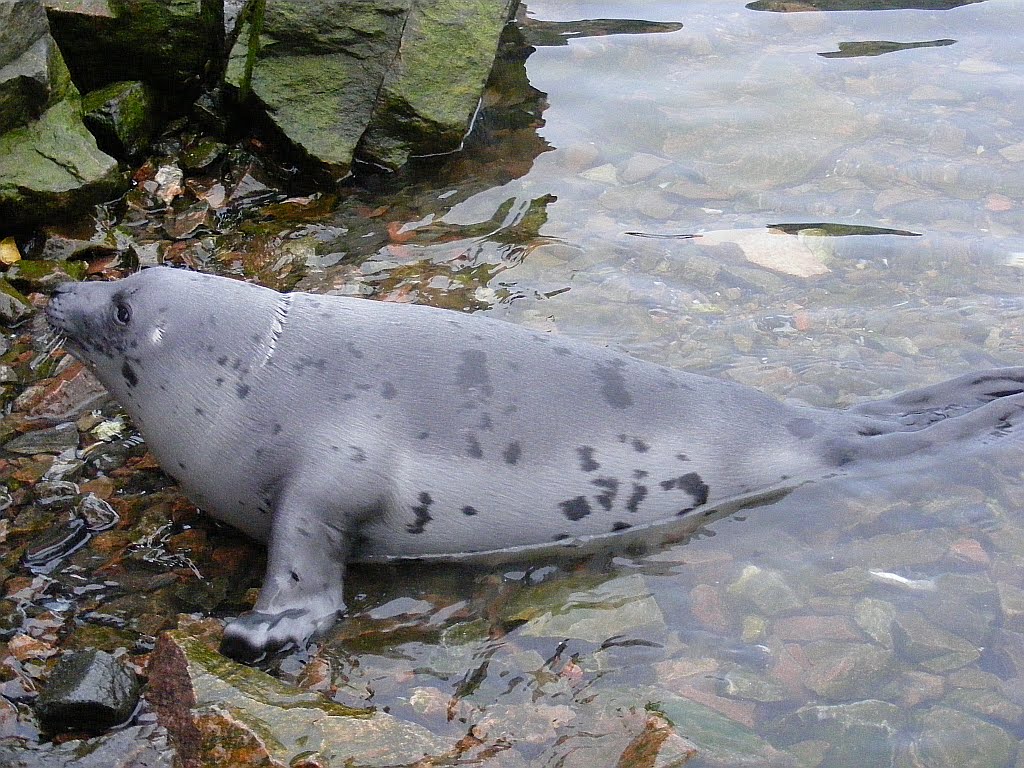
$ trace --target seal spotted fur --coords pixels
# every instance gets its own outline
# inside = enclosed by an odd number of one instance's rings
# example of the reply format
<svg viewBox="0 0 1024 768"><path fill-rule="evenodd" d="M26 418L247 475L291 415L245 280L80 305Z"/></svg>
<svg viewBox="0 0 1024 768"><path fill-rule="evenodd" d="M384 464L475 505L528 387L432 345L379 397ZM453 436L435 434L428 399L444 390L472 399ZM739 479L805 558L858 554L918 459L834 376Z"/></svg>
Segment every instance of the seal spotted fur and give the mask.
<svg viewBox="0 0 1024 768"><path fill-rule="evenodd" d="M558 544L563 540L596 539L680 516L696 518L725 504L834 473L856 462L887 461L964 440L987 443L1024 419L1024 367L984 372L845 411L789 406L745 386L672 370L599 348L480 317L427 307L297 293L284 295L241 281L158 267L112 283L64 284L46 310L51 324L127 410L160 463L201 508L269 545L268 568L257 605L225 628L225 651L246 658L306 638L330 626L343 608L342 579L349 558L437 557Z"/></svg>

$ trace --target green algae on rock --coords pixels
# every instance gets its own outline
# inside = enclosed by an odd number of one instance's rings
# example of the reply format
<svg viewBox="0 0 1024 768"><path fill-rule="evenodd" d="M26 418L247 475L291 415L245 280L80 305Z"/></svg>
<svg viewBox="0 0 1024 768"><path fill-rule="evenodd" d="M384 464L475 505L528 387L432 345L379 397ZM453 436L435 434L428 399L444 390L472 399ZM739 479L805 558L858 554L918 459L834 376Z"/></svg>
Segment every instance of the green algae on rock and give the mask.
<svg viewBox="0 0 1024 768"><path fill-rule="evenodd" d="M303 758L324 766L387 766L413 764L426 756L444 754L449 746L421 726L398 719L383 712L355 709L325 700L317 694L289 686L259 670L230 661L203 644L197 637L178 630L161 634L150 663L148 699L171 736L171 740L186 768L201 768L232 764L291 765Z"/></svg>
<svg viewBox="0 0 1024 768"><path fill-rule="evenodd" d="M0 135L0 220L15 226L25 226L55 220L76 214L94 204L115 197L126 185L115 160L98 149L95 140L82 123L78 98L69 97L51 107L35 122Z"/></svg>
<svg viewBox="0 0 1024 768"><path fill-rule="evenodd" d="M381 87L373 115L359 148L359 157L392 169L400 168L410 156L457 151L471 125L494 60L502 30L517 4L514 0L414 0L402 34L401 47Z"/></svg>
<svg viewBox="0 0 1024 768"><path fill-rule="evenodd" d="M87 94L83 98L84 123L97 138L98 145L106 152L122 159L137 158L147 149L158 127L158 116L156 93L150 86L141 81L119 81Z"/></svg>
<svg viewBox="0 0 1024 768"><path fill-rule="evenodd" d="M113 82L129 79L143 80L156 86L172 97L193 89L208 76L219 72L224 38L223 3L219 0L45 0L54 36L68 60L74 82L83 90L93 90Z"/></svg>

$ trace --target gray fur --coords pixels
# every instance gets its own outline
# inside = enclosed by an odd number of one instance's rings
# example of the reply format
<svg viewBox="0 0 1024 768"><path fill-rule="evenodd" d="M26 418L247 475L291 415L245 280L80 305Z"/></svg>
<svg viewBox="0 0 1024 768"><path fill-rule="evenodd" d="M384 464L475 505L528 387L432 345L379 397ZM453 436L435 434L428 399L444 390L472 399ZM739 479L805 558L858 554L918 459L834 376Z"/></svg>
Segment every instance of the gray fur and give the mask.
<svg viewBox="0 0 1024 768"><path fill-rule="evenodd" d="M343 607L342 580L346 559L455 556L593 539L683 516L701 517L707 510L840 471L853 462L889 460L962 439L992 440L1024 416L1024 368L986 372L844 412L788 406L747 387L664 368L600 348L478 317L426 307L296 293L287 295L233 280L160 267L111 283L68 284L57 291L47 311L52 325L128 411L160 463L201 508L269 545L268 570L256 609L227 627L225 646L238 656L304 640L331 625Z"/></svg>

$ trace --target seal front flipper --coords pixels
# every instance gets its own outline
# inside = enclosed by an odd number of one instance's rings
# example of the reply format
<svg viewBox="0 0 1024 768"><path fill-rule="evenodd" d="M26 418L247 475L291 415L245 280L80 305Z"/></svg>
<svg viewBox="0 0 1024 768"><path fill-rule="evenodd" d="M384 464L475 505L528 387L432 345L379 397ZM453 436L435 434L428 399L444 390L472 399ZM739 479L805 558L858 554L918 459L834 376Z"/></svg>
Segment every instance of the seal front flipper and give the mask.
<svg viewBox="0 0 1024 768"><path fill-rule="evenodd" d="M346 527L337 524L332 515L311 505L308 500L295 494L287 494L277 508L269 540L267 571L254 609L243 614L226 626L221 646L223 654L245 661L257 660L269 652L289 647L303 647L311 637L328 629L345 608L343 597L343 578L350 542Z"/></svg>

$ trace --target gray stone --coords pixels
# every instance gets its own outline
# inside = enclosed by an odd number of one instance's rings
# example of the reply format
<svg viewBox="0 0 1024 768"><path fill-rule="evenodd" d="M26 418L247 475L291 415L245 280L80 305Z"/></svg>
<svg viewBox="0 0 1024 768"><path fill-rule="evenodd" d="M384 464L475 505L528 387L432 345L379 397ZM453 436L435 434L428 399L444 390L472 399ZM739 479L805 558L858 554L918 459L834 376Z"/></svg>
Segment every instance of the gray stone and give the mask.
<svg viewBox="0 0 1024 768"><path fill-rule="evenodd" d="M931 768L995 768L1009 765L1017 742L1001 728L959 711L943 707L935 707L916 718L922 734L910 747L913 764L927 766Z"/></svg>
<svg viewBox="0 0 1024 768"><path fill-rule="evenodd" d="M4 450L24 455L32 455L42 453L49 453L58 454L70 449L78 447L79 435L74 423L68 422L51 427L28 432L14 438L3 445Z"/></svg>
<svg viewBox="0 0 1024 768"><path fill-rule="evenodd" d="M385 76L374 110L359 150L360 157L392 169L403 165L409 156L443 153L457 150L469 130L494 60L502 30L517 5L516 0L413 0L402 34L399 51Z"/></svg>
<svg viewBox="0 0 1024 768"><path fill-rule="evenodd" d="M936 626L915 611L896 615L892 623L892 633L896 647L900 654L921 664L922 668L932 672L944 672L964 666L980 658L981 654L979 649L971 643Z"/></svg>
<svg viewBox="0 0 1024 768"><path fill-rule="evenodd" d="M141 81L119 81L87 94L83 98L84 123L96 138L99 146L105 152L121 159L135 159L141 156L149 146L157 130L159 117L156 94L152 87Z"/></svg>
<svg viewBox="0 0 1024 768"><path fill-rule="evenodd" d="M108 653L92 649L73 653L63 658L53 670L34 707L44 728L52 732L72 730L76 731L99 732L126 721L135 710L139 697L139 685L134 673Z"/></svg>
<svg viewBox="0 0 1024 768"><path fill-rule="evenodd" d="M47 107L64 97L70 88L70 80L62 58L50 35L44 8L40 0L9 0L0 5L0 133L29 123L43 113Z"/></svg>
<svg viewBox="0 0 1024 768"><path fill-rule="evenodd" d="M897 735L905 725L906 716L900 708L890 703L877 700L865 700L846 704L825 706L821 705L804 706L782 721L779 730L788 737L823 739L829 743L824 764L838 768L861 768L867 765L892 765Z"/></svg>
<svg viewBox="0 0 1024 768"><path fill-rule="evenodd" d="M390 766L416 763L428 756L447 754L452 746L417 724L403 721L381 711L353 709L324 699L317 694L290 686L258 670L230 661L184 631L163 632L152 655L149 668L150 687L146 697L171 735L171 739L184 765L293 765L302 764L331 765Z"/></svg>
<svg viewBox="0 0 1024 768"><path fill-rule="evenodd" d="M204 78L219 71L224 39L222 0L44 0L54 36L68 61L73 79L81 90L90 91L121 80L142 80L154 85L171 99L195 91Z"/></svg>
<svg viewBox="0 0 1024 768"><path fill-rule="evenodd" d="M32 314L35 310L27 298L16 289L4 278L0 278L0 322L11 326Z"/></svg>
<svg viewBox="0 0 1024 768"><path fill-rule="evenodd" d="M747 600L765 615L772 616L799 609L804 604L780 573L749 564L742 572L739 578L728 587L728 593L733 596Z"/></svg>
<svg viewBox="0 0 1024 768"><path fill-rule="evenodd" d="M871 695L893 670L894 660L892 652L869 644L844 643L828 641L807 644L803 650L811 666L803 675L804 684L822 698L832 701L839 701L863 698Z"/></svg>
<svg viewBox="0 0 1024 768"><path fill-rule="evenodd" d="M148 724L123 729L105 736L87 740L75 740L64 742L59 745L47 744L29 747L23 747L13 743L0 745L0 764L6 768L175 768L174 751L168 744L166 731L161 727Z"/></svg>

